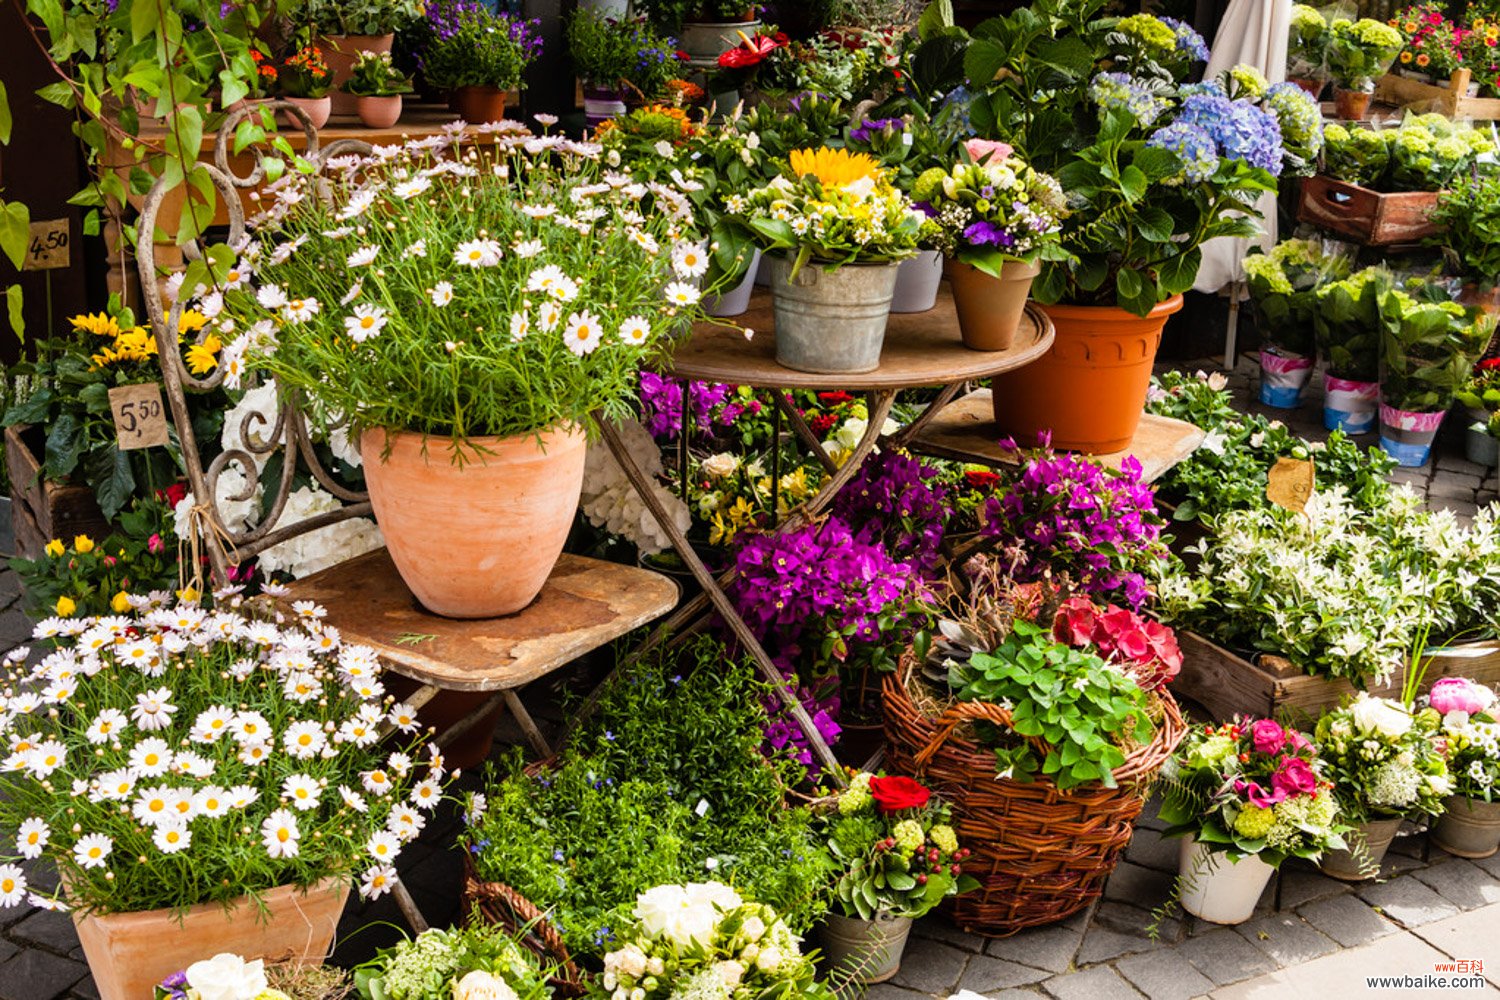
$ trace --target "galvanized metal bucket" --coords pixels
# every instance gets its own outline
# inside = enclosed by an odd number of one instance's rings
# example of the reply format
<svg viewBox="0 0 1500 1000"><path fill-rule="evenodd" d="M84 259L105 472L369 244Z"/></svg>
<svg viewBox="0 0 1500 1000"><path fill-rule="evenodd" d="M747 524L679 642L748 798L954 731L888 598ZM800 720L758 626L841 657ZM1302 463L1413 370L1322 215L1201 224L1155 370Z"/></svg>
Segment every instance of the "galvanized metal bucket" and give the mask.
<svg viewBox="0 0 1500 1000"><path fill-rule="evenodd" d="M850 374L871 371L878 367L899 264L850 264L829 271L814 262L806 265L791 279L792 260L779 255L763 257L762 272L767 272L773 296L777 363L794 370L813 373Z"/></svg>
<svg viewBox="0 0 1500 1000"><path fill-rule="evenodd" d="M1487 802L1456 795L1445 798L1446 810L1433 826L1432 841L1445 851L1458 857L1481 859L1495 855L1500 848L1500 802Z"/></svg>
<svg viewBox="0 0 1500 1000"><path fill-rule="evenodd" d="M912 919L882 912L873 920L853 919L831 911L824 915L822 939L824 957L836 977L846 976L850 981L867 985L886 981L893 977L899 969L902 956L912 924Z"/></svg>

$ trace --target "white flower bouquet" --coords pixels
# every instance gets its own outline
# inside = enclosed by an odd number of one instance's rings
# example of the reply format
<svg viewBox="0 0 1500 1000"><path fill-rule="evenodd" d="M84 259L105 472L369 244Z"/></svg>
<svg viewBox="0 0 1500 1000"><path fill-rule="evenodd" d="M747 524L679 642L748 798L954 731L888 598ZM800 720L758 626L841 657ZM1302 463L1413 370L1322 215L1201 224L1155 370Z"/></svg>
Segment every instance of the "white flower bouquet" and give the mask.
<svg viewBox="0 0 1500 1000"><path fill-rule="evenodd" d="M831 998L834 994L815 980L813 960L802 953L800 940L770 907L743 900L732 888L716 882L658 886L639 895L633 912L637 925L623 936L621 946L605 955L603 977L590 985L590 997L612 1000L790 1000L794 998Z"/></svg>
<svg viewBox="0 0 1500 1000"><path fill-rule="evenodd" d="M329 878L360 876L362 894L372 898L390 890L396 878L394 860L442 797L444 765L434 746L428 759L414 758L421 739L415 736L393 753L379 745L383 726L416 734L415 712L385 694L374 650L342 644L337 630L321 625L322 608L300 601L292 622L247 604L211 611L188 605L148 607L131 616L42 620L35 637L54 641L55 649L29 669L24 648L8 654L0 717L0 862L49 858L63 877L57 893L33 893L19 864L0 863L0 906L30 905L104 912L134 912L232 901L286 885L309 886Z"/></svg>
<svg viewBox="0 0 1500 1000"><path fill-rule="evenodd" d="M354 970L354 985L362 1000L548 1000L552 994L534 955L518 944L515 938L503 928L476 924L453 930L431 929L385 950Z"/></svg>
<svg viewBox="0 0 1500 1000"><path fill-rule="evenodd" d="M1320 716L1314 735L1324 772L1332 781L1341 812L1350 823L1393 818L1416 819L1440 814L1444 810L1443 798L1453 791L1447 762L1436 741L1439 737L1436 713L1412 713L1398 701L1361 694L1356 701Z"/></svg>

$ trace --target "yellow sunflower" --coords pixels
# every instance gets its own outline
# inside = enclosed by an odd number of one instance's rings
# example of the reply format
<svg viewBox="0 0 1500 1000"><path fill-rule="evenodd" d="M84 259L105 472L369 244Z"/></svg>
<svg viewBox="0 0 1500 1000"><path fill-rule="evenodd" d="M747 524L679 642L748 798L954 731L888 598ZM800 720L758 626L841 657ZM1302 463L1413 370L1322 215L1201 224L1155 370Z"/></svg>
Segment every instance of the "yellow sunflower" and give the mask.
<svg viewBox="0 0 1500 1000"><path fill-rule="evenodd" d="M884 173L872 156L864 153L852 153L846 149L821 148L796 150L791 152L789 158L792 169L799 177L814 176L826 187L843 187L868 178L879 180Z"/></svg>
<svg viewBox="0 0 1500 1000"><path fill-rule="evenodd" d="M200 344L194 344L187 349L185 356L189 368L194 375L202 375L210 371L218 365L217 355L222 348L222 341L215 335L211 334Z"/></svg>
<svg viewBox="0 0 1500 1000"><path fill-rule="evenodd" d="M81 314L70 318L69 322L74 330L91 333L98 336L117 337L121 331L115 318L102 312L95 314Z"/></svg>

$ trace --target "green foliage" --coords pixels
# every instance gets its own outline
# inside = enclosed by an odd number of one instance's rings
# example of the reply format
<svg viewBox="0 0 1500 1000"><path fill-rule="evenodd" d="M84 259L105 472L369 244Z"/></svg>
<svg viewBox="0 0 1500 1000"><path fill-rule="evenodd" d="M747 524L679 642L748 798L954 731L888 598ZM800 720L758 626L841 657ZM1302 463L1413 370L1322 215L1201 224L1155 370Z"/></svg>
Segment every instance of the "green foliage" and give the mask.
<svg viewBox="0 0 1500 1000"><path fill-rule="evenodd" d="M1268 253L1256 253L1247 257L1244 264L1250 296L1263 337L1270 343L1289 352L1306 357L1316 355L1315 322L1319 313L1317 292L1324 283L1349 276L1353 249L1336 244L1325 246L1321 241L1293 239L1278 244Z"/></svg>
<svg viewBox="0 0 1500 1000"><path fill-rule="evenodd" d="M324 36L355 35L384 35L402 30L422 16L423 4L418 0L302 0L295 13L296 21Z"/></svg>
<svg viewBox="0 0 1500 1000"><path fill-rule="evenodd" d="M522 86L524 70L537 55L524 22L513 22L508 16L495 14L486 7L476 5L463 7L454 19L457 28L445 36L432 36L422 49L422 71L427 84L438 90L452 90L465 86L486 86L509 90Z"/></svg>
<svg viewBox="0 0 1500 1000"><path fill-rule="evenodd" d="M569 17L566 27L568 50L576 73L585 82L612 88L627 84L649 97L656 96L678 66L674 51L666 45L666 41L645 19L616 20L595 9L580 7ZM659 54L670 55L670 59L658 58Z"/></svg>
<svg viewBox="0 0 1500 1000"><path fill-rule="evenodd" d="M798 933L806 931L823 910L827 868L807 810L783 808L779 773L758 752L765 718L759 702L766 693L747 662L729 659L719 643L702 637L679 658L658 650L620 672L558 762L531 778L521 772L518 761L491 782L483 812L471 805L472 825L465 839L483 878L506 882L542 908L555 907L555 919L572 950L600 955L627 925L637 893L658 885L718 879L775 908Z"/></svg>
<svg viewBox="0 0 1500 1000"><path fill-rule="evenodd" d="M1378 382L1380 351L1380 302L1390 277L1380 268L1368 268L1341 280L1328 283L1317 289L1313 318L1319 352L1328 360L1328 374L1333 377L1364 382Z"/></svg>
<svg viewBox="0 0 1500 1000"><path fill-rule="evenodd" d="M1114 788L1113 770L1125 763L1124 746L1149 740L1154 730L1146 693L1128 676L1106 665L1097 655L1054 641L1048 631L1026 620L1016 620L1011 634L991 653L978 652L951 667L948 680L960 700L1011 704L1011 728L1023 743L989 725L981 726L981 735L1001 744L995 752L1002 775L1025 781L1041 772L1064 790L1095 782Z"/></svg>
<svg viewBox="0 0 1500 1000"><path fill-rule="evenodd" d="M1442 227L1442 232L1429 241L1442 247L1445 255L1460 273L1470 280L1490 284L1500 281L1500 174L1487 173L1476 178L1461 178L1454 184L1453 189L1440 198L1431 219Z"/></svg>
<svg viewBox="0 0 1500 1000"><path fill-rule="evenodd" d="M1331 21L1326 44L1326 62L1337 87L1354 90L1371 90L1375 79L1385 73L1405 44L1401 33L1387 24L1367 17L1354 21L1345 18Z"/></svg>
<svg viewBox="0 0 1500 1000"><path fill-rule="evenodd" d="M71 614L90 616L127 612L130 607L125 595L176 590L180 579L172 507L155 497L137 497L117 518L118 529L101 541L78 536L87 543L80 549L77 539L57 539L37 560L12 559L9 566L18 573L24 586L28 613L34 617L58 613L59 600L65 598L73 604Z"/></svg>
<svg viewBox="0 0 1500 1000"><path fill-rule="evenodd" d="M359 96L389 96L407 93L412 90L412 80L394 67L389 53L362 52L353 65L349 81L343 86L346 92Z"/></svg>
<svg viewBox="0 0 1500 1000"><path fill-rule="evenodd" d="M516 1000L549 1000L552 993L546 982L547 970L539 968L535 954L520 944L519 937L502 928L475 923L457 929L431 929L384 950L354 970L354 985L362 1000L446 1000L458 994L456 987L469 973L488 973L508 987ZM472 979L465 987L477 996L500 996L484 990Z"/></svg>
<svg viewBox="0 0 1500 1000"><path fill-rule="evenodd" d="M1442 290L1419 280L1408 284L1410 292L1397 288L1386 291L1380 298L1379 311L1382 333L1381 362L1381 390L1383 400L1392 407L1409 412L1444 412L1452 403L1458 390L1467 382L1474 365L1495 333L1496 317L1449 301Z"/></svg>
<svg viewBox="0 0 1500 1000"><path fill-rule="evenodd" d="M748 0L635 0L634 9L647 17L661 30L670 35L678 35L685 21L716 23L740 22L748 12L753 14L758 5Z"/></svg>

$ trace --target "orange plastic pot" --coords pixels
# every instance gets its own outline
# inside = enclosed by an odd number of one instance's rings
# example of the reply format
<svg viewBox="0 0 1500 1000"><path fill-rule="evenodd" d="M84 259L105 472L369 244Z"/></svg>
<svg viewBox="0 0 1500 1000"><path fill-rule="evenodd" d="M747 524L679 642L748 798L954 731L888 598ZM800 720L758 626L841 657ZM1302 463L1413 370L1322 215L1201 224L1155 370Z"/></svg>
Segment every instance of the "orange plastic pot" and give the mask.
<svg viewBox="0 0 1500 1000"><path fill-rule="evenodd" d="M1040 305L1055 325L1056 337L1047 354L1031 364L992 379L995 418L1003 434L1013 436L1019 443L1033 445L1049 430L1055 449L1105 454L1125 448L1133 438L1143 412L1154 361L1166 318L1183 307L1180 294L1159 304L1143 318L1112 306Z"/></svg>

